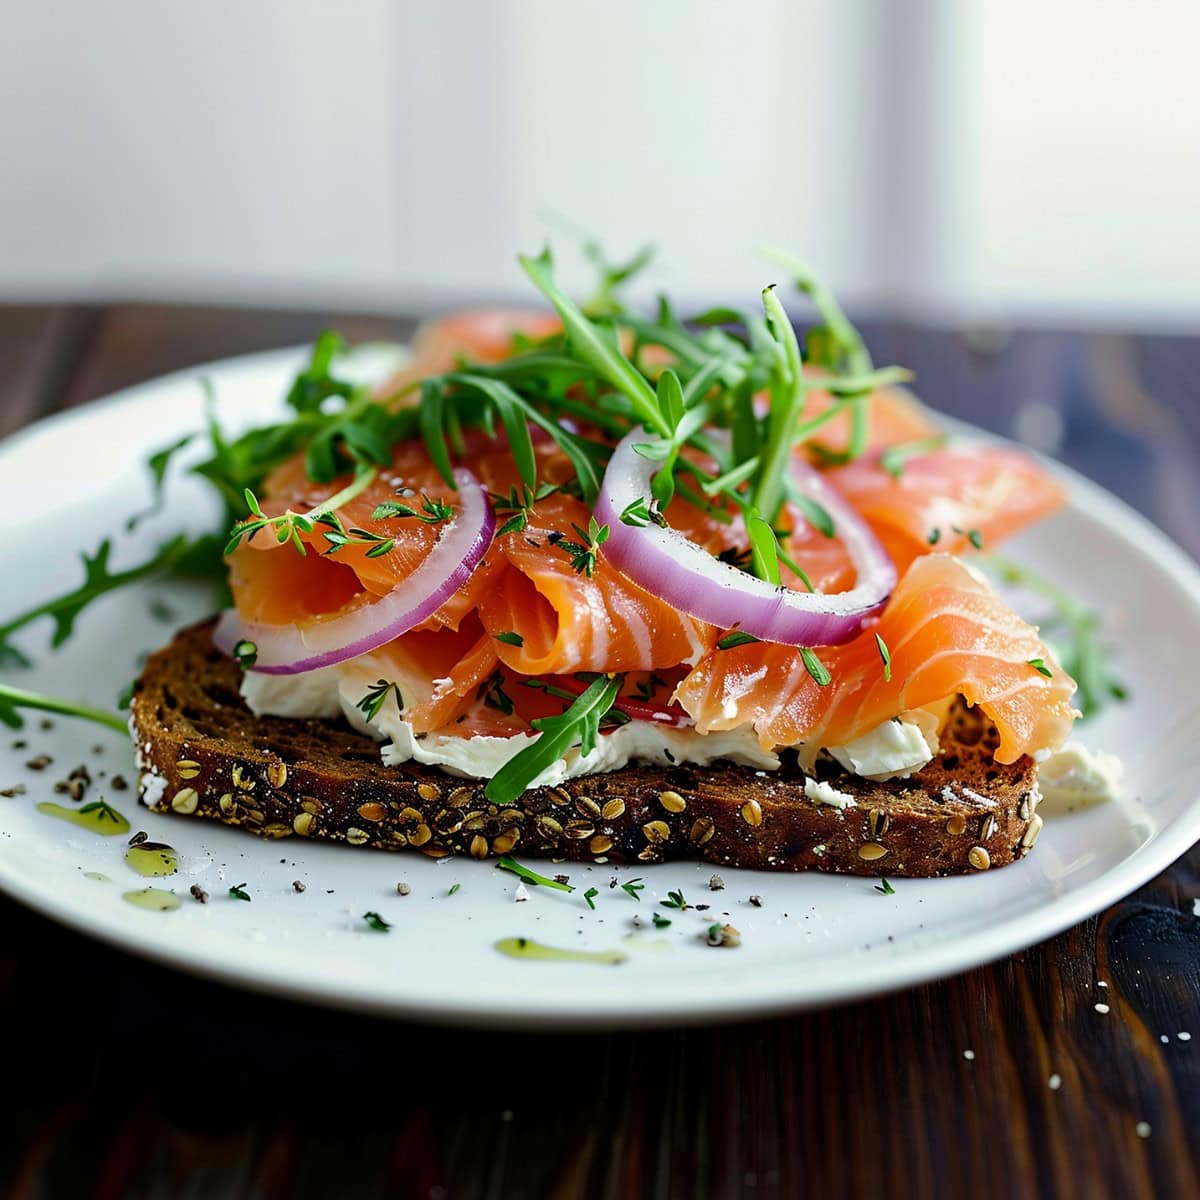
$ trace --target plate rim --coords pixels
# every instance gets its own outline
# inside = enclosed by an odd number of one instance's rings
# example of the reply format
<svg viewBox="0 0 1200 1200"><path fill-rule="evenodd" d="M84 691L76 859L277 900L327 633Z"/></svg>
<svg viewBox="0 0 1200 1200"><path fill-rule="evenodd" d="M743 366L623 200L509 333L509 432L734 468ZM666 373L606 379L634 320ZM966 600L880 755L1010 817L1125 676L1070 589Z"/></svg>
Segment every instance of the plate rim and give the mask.
<svg viewBox="0 0 1200 1200"><path fill-rule="evenodd" d="M570 1010L553 1010L518 996L489 994L480 1003L468 995L403 997L369 988L347 991L318 975L299 980L285 965L267 963L248 973L244 962L223 963L213 950L188 951L187 944L161 945L132 938L127 930L92 921L81 908L0 871L0 891L38 913L127 954L226 985L297 1002L382 1017L464 1027L572 1031L594 1031L735 1022L789 1014L877 997L969 971L1051 938L1123 898L1168 867L1200 840L1200 804L1193 803L1130 857L1042 909L1016 915L984 928L968 942L958 937L913 949L897 960L843 963L830 984L806 976L804 994L793 991L804 964L775 964L753 993L730 1000L718 989L691 996L686 1006L631 994L617 1011L601 1000L590 1004L572 999ZM1110 531L1172 578L1200 614L1200 567L1186 551L1131 505L1069 466L1022 446L1070 484L1073 507L1081 497L1090 503L1087 519L1104 523ZM30 423L0 441L0 462L23 451L25 444L171 385L237 370L278 370L301 359L308 346L291 346L233 356L180 368ZM960 420L937 413L952 434L1007 445L1019 444Z"/></svg>

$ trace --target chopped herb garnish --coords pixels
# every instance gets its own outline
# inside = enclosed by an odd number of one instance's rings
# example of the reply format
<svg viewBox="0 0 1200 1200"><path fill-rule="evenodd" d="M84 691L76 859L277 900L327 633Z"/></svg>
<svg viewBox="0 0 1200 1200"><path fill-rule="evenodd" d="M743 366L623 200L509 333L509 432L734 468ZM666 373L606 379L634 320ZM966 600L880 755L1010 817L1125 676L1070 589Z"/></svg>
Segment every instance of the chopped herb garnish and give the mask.
<svg viewBox="0 0 1200 1200"><path fill-rule="evenodd" d="M243 670L247 670L254 666L257 661L258 649L255 643L246 639L242 639L235 644L233 651L234 657Z"/></svg>
<svg viewBox="0 0 1200 1200"><path fill-rule="evenodd" d="M228 897L241 901L250 902L252 897L245 889L247 885L243 882L232 886L228 889Z"/></svg>
<svg viewBox="0 0 1200 1200"><path fill-rule="evenodd" d="M496 865L498 869L510 872L516 875L526 884L545 887L568 892L574 892L574 887L564 881L548 878L539 874L524 866L510 857L505 856L499 858Z"/></svg>
<svg viewBox="0 0 1200 1200"><path fill-rule="evenodd" d="M929 545L937 545L941 537L941 532L940 528L932 528L927 536L927 541Z"/></svg>
<svg viewBox="0 0 1200 1200"><path fill-rule="evenodd" d="M371 930L377 932L388 932L392 926L378 913L374 911L367 911L361 916Z"/></svg>
<svg viewBox="0 0 1200 1200"><path fill-rule="evenodd" d="M368 722L374 721L379 715L389 695L394 693L397 711L402 712L404 703L398 684L380 678L354 706L363 712Z"/></svg>
<svg viewBox="0 0 1200 1200"><path fill-rule="evenodd" d="M656 928L661 929L671 926L671 920L656 912L652 912L653 923Z"/></svg>
<svg viewBox="0 0 1200 1200"><path fill-rule="evenodd" d="M640 877L628 881L621 885L621 889L634 899L640 902L640 897L639 893L643 890L645 886Z"/></svg>
<svg viewBox="0 0 1200 1200"><path fill-rule="evenodd" d="M523 637L518 633L511 631L503 631L493 635L496 640L508 645L516 647L523 647L524 643Z"/></svg>
<svg viewBox="0 0 1200 1200"><path fill-rule="evenodd" d="M498 669L485 681L480 690L485 705L497 709L507 716L511 716L515 712L515 707L511 698L504 689L504 676Z"/></svg>
<svg viewBox="0 0 1200 1200"><path fill-rule="evenodd" d="M1051 670L1046 664L1043 658L1039 657L1027 660L1029 665L1035 668L1039 673L1047 678L1051 678L1053 674Z"/></svg>
<svg viewBox="0 0 1200 1200"><path fill-rule="evenodd" d="M452 897L461 889L461 883L455 882L449 889L447 893L447 897Z"/></svg>
<svg viewBox="0 0 1200 1200"><path fill-rule="evenodd" d="M961 536L966 536L971 545L977 550L982 550L984 542L982 531L973 528L968 530L965 530L956 526L952 526L952 531Z"/></svg>
<svg viewBox="0 0 1200 1200"><path fill-rule="evenodd" d="M880 884L875 885L874 890L884 895L891 895L895 894L895 889L890 883L887 878L881 878Z"/></svg>
<svg viewBox="0 0 1200 1200"><path fill-rule="evenodd" d="M717 649L726 650L747 644L756 643L761 640L745 631L734 630L717 640Z"/></svg>
<svg viewBox="0 0 1200 1200"><path fill-rule="evenodd" d="M885 682L890 682L892 677L892 664L890 652L888 647L882 636L876 631L875 636L876 643L883 665L883 678Z"/></svg>
<svg viewBox="0 0 1200 1200"><path fill-rule="evenodd" d="M668 900L660 901L660 906L670 908L677 909L681 911L688 909L691 906L686 902L682 891L668 891Z"/></svg>
<svg viewBox="0 0 1200 1200"><path fill-rule="evenodd" d="M832 677L829 671L811 648L801 647L800 652L804 666L808 673L817 684L823 687L830 684Z"/></svg>
<svg viewBox="0 0 1200 1200"><path fill-rule="evenodd" d="M599 894L597 888L591 886L584 894L584 898L590 909L595 910L596 906L594 901L596 896Z"/></svg>
<svg viewBox="0 0 1200 1200"><path fill-rule="evenodd" d="M88 802L79 809L79 813L97 813L98 820L109 820L119 825L123 819L120 814L103 800Z"/></svg>

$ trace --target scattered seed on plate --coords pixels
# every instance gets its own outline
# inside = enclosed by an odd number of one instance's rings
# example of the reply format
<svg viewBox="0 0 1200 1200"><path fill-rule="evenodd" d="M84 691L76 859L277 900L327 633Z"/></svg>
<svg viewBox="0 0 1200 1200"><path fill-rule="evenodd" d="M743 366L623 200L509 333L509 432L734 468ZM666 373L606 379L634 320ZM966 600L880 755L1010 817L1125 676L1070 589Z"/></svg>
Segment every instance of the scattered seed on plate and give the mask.
<svg viewBox="0 0 1200 1200"><path fill-rule="evenodd" d="M24 764L28 769L36 771L41 771L50 765L53 761L51 757L43 754L30 759Z"/></svg>
<svg viewBox="0 0 1200 1200"><path fill-rule="evenodd" d="M303 893L306 889L306 885L300 880L298 879L293 881L292 886L295 893Z"/></svg>
<svg viewBox="0 0 1200 1200"><path fill-rule="evenodd" d="M1181 1041L1187 1042L1191 1040L1191 1033L1186 1031L1177 1032L1177 1038Z"/></svg>
<svg viewBox="0 0 1200 1200"><path fill-rule="evenodd" d="M191 895L199 902L203 904L207 903L209 899L209 894L198 884L192 884L189 890Z"/></svg>
<svg viewBox="0 0 1200 1200"><path fill-rule="evenodd" d="M970 1049L963 1050L963 1057L968 1061L974 1061L976 1056L974 1051Z"/></svg>
<svg viewBox="0 0 1200 1200"><path fill-rule="evenodd" d="M1148 1122L1141 1121L1136 1124L1135 1131L1138 1137L1142 1139L1146 1139L1150 1137L1152 1130Z"/></svg>
<svg viewBox="0 0 1200 1200"><path fill-rule="evenodd" d="M398 895L405 896L409 895L411 892L411 887L406 881L399 881L396 885L396 891Z"/></svg>
<svg viewBox="0 0 1200 1200"><path fill-rule="evenodd" d="M710 877L709 884L709 890L715 891L722 890L725 886L725 882L720 875L715 874Z"/></svg>
<svg viewBox="0 0 1200 1200"><path fill-rule="evenodd" d="M1058 1090L1061 1086L1062 1080L1060 1075L1056 1073L1050 1075L1048 1082L1048 1087L1052 1090Z"/></svg>
<svg viewBox="0 0 1200 1200"><path fill-rule="evenodd" d="M11 798L26 794L27 789L24 784L18 783L10 787L0 790L0 797Z"/></svg>
<svg viewBox="0 0 1200 1200"><path fill-rule="evenodd" d="M756 894L749 897L749 903L757 908L761 908L763 905L763 901L761 896Z"/></svg>
<svg viewBox="0 0 1200 1200"><path fill-rule="evenodd" d="M113 776L110 782L111 789L118 791L127 790L128 784L124 776L118 774Z"/></svg>
<svg viewBox="0 0 1200 1200"><path fill-rule="evenodd" d="M1110 1006L1104 1003L1096 1003L1094 1006L1095 1011L1103 1015L1110 1013Z"/></svg>
<svg viewBox="0 0 1200 1200"><path fill-rule="evenodd" d="M128 840L128 846L137 846L148 840L148 832L141 830L134 833Z"/></svg>

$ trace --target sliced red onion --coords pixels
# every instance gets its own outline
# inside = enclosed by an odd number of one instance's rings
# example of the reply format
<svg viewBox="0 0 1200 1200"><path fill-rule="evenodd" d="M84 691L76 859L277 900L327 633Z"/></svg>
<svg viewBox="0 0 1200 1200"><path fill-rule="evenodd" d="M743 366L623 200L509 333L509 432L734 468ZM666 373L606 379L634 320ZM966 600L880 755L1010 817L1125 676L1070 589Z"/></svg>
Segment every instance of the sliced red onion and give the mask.
<svg viewBox="0 0 1200 1200"><path fill-rule="evenodd" d="M680 532L651 523L643 527L623 524L619 516L633 501L651 496L650 481L659 464L640 456L633 447L647 437L639 427L622 439L610 459L595 507L595 518L611 530L602 551L624 575L677 609L721 629L737 628L764 641L801 646L819 646L843 643L859 633L865 620L879 610L896 584L896 569L861 517L827 479L796 455L791 468L799 491L827 509L856 569L856 586L849 591L828 595L800 592L757 579L714 557Z"/></svg>
<svg viewBox="0 0 1200 1200"><path fill-rule="evenodd" d="M221 614L214 632L214 642L220 651L235 657L235 648L243 641L253 642L257 655L251 670L269 674L296 674L339 663L380 647L428 619L466 582L491 545L496 522L484 488L471 472L461 467L453 472L461 501L460 512L440 529L436 542L420 565L402 582L385 595L341 613L319 616L302 624L276 625L244 620L232 609Z"/></svg>

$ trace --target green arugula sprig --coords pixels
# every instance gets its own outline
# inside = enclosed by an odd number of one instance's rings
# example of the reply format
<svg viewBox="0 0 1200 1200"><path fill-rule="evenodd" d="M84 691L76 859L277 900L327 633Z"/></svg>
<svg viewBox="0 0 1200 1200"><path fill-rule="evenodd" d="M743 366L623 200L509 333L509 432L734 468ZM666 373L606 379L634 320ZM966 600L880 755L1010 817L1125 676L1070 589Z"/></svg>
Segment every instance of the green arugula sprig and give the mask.
<svg viewBox="0 0 1200 1200"><path fill-rule="evenodd" d="M559 715L533 719L530 724L541 735L501 767L485 788L485 793L492 804L503 805L512 804L542 772L565 756L567 751L578 744L582 755L588 755L595 747L602 719L614 705L622 683L622 676L599 676Z"/></svg>
<svg viewBox="0 0 1200 1200"><path fill-rule="evenodd" d="M60 596L36 606L0 624L0 667L30 667L30 659L10 640L14 633L42 617L51 617L54 626L50 645L57 650L73 635L79 615L96 599L140 581L166 574L187 558L192 544L180 534L162 545L149 559L134 567L114 572L109 567L112 544L109 539L103 540L93 554L83 553L84 580L78 587Z"/></svg>
<svg viewBox="0 0 1200 1200"><path fill-rule="evenodd" d="M1102 639L1100 614L1068 594L1060 585L1027 567L997 555L991 555L978 560L1005 583L1024 588L1041 596L1052 605L1052 615L1042 626L1059 645L1059 660L1063 669L1079 685L1074 700L1084 718L1094 716L1113 701L1124 701L1128 695L1126 686L1113 671ZM1052 678L1053 672L1041 658L1029 660L1029 665L1041 675Z"/></svg>
<svg viewBox="0 0 1200 1200"><path fill-rule="evenodd" d="M123 734L128 734L128 721L119 714L37 693L0 684L0 722L12 728L22 728L24 723L19 710L24 709L77 717L91 721Z"/></svg>
<svg viewBox="0 0 1200 1200"><path fill-rule="evenodd" d="M525 883L531 886L541 886L570 893L574 891L574 886L564 881L550 878L541 875L508 856L501 856L497 861L496 868L516 875Z"/></svg>

